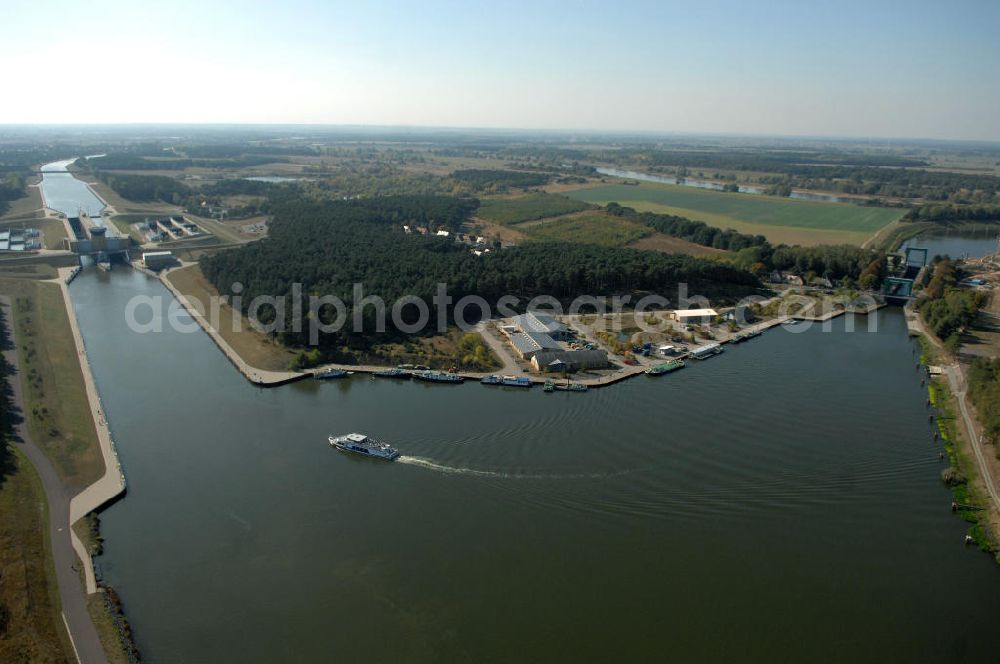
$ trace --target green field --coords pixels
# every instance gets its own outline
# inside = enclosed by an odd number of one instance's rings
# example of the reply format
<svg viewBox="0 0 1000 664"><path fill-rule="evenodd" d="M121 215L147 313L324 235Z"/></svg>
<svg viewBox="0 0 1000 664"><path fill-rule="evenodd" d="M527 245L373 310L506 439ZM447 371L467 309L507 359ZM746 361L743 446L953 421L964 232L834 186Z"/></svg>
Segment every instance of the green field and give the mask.
<svg viewBox="0 0 1000 664"><path fill-rule="evenodd" d="M48 520L46 499L39 477L25 456L8 443L5 437L0 442L0 543L0 568L3 572L0 582L0 607L4 618L0 635L0 662L70 662L72 657L71 644L64 640L59 597L48 539Z"/></svg>
<svg viewBox="0 0 1000 664"><path fill-rule="evenodd" d="M476 216L488 221L503 225L511 225L551 217L555 217L586 209L589 205L581 201L568 198L563 196L543 193L535 193L524 196L483 200Z"/></svg>
<svg viewBox="0 0 1000 664"><path fill-rule="evenodd" d="M567 192L568 196L588 203L605 204L612 201L639 210L679 215L722 228L731 228L741 232L765 235L771 242L806 245L847 243L861 244L880 229L902 216L904 211L900 209L805 201L751 194L722 193L682 186L662 185L644 185L610 185Z"/></svg>
<svg viewBox="0 0 1000 664"><path fill-rule="evenodd" d="M80 363L60 287L56 284L20 279L2 279L0 283L0 292L11 297L21 369L21 375L28 428L34 440L48 456L64 484L70 489L79 490L97 480L104 473L104 465L85 389Z"/></svg>
<svg viewBox="0 0 1000 664"><path fill-rule="evenodd" d="M521 227L530 240L568 241L597 244L605 246L623 246L654 233L653 229L633 221L600 213L594 213L562 217L543 222L526 225Z"/></svg>

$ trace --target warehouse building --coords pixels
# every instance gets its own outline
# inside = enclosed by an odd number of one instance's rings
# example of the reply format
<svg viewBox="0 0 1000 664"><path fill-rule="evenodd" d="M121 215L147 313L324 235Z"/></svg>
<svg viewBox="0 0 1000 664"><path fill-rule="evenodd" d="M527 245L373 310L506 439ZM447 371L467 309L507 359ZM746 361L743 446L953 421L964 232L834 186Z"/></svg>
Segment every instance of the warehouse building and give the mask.
<svg viewBox="0 0 1000 664"><path fill-rule="evenodd" d="M567 335L567 331L566 326L557 320L550 314L543 312L531 311L525 314L513 317L512 322L518 329L547 335L554 339L565 339Z"/></svg>
<svg viewBox="0 0 1000 664"><path fill-rule="evenodd" d="M511 324L505 325L502 329L509 339L515 350L521 358L529 360L538 352L548 350L561 350L562 346L555 340L567 337L566 327L549 314L538 312L529 312L522 315L514 316L511 320Z"/></svg>
<svg viewBox="0 0 1000 664"><path fill-rule="evenodd" d="M548 350L536 352L531 359L531 364L535 371L556 373L566 371L570 372L580 370L606 368L608 364L607 353L603 350L596 349L592 350Z"/></svg>
<svg viewBox="0 0 1000 664"><path fill-rule="evenodd" d="M153 270L161 269L175 264L175 260L171 251L156 251L154 252L144 252L142 255L142 263L145 268Z"/></svg>
<svg viewBox="0 0 1000 664"><path fill-rule="evenodd" d="M702 325L710 324L718 315L715 309L689 309L687 310L676 310L669 313L669 318L685 325L691 325L695 324Z"/></svg>

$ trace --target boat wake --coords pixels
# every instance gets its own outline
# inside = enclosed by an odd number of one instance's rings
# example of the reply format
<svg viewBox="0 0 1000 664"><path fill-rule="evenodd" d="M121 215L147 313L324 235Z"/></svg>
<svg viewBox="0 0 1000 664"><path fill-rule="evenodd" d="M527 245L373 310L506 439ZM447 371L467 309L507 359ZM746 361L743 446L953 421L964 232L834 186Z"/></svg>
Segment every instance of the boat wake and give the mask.
<svg viewBox="0 0 1000 664"><path fill-rule="evenodd" d="M598 479L625 474L630 471L623 471L607 473L572 474L516 473L478 469L440 464L429 459L421 457L402 455L395 462L416 466L443 473L506 479L521 479L525 480L540 479Z"/></svg>
<svg viewBox="0 0 1000 664"><path fill-rule="evenodd" d="M426 458L403 455L396 459L396 462L411 465L417 466L444 473L490 477L507 477L508 475L504 473L493 471L452 466L440 464Z"/></svg>

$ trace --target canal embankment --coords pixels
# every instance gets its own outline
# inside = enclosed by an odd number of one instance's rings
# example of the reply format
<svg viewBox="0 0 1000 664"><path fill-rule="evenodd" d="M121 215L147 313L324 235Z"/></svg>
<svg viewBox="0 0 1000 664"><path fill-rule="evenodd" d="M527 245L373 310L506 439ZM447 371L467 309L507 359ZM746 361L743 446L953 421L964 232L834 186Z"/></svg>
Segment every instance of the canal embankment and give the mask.
<svg viewBox="0 0 1000 664"><path fill-rule="evenodd" d="M71 301L68 284L75 275L73 269L61 268L57 279L62 291L62 295L84 382L85 389L104 464L104 473L99 479L74 496L70 503L69 526L117 498L127 490L124 472L119 461L115 445L91 368L85 345ZM71 536L73 547L82 562L86 590L88 594L98 591L91 555L74 531Z"/></svg>

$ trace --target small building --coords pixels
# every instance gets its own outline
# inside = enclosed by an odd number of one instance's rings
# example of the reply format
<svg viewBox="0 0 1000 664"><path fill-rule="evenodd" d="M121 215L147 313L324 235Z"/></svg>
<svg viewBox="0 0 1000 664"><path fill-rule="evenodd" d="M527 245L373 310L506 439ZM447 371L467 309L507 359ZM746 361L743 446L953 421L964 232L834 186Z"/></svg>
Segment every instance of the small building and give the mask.
<svg viewBox="0 0 1000 664"><path fill-rule="evenodd" d="M670 356L678 354L680 350L676 345L665 344L658 347L657 351L660 355L665 356Z"/></svg>
<svg viewBox="0 0 1000 664"><path fill-rule="evenodd" d="M531 359L531 365L535 371L544 372L553 372L574 371L588 369L606 368L608 364L607 352L599 349L587 350L561 350L545 350L536 352Z"/></svg>
<svg viewBox="0 0 1000 664"><path fill-rule="evenodd" d="M438 230L435 235L439 237L448 237L450 236L450 232L446 230Z"/></svg>
<svg viewBox="0 0 1000 664"><path fill-rule="evenodd" d="M716 310L712 309L689 309L687 310L674 310L668 314L668 318L679 322L684 325L697 324L702 325L711 323L714 318L718 316Z"/></svg>
<svg viewBox="0 0 1000 664"><path fill-rule="evenodd" d="M735 322L741 324L746 324L756 320L754 313L748 305L740 305L731 309L720 312L721 317L727 322Z"/></svg>
<svg viewBox="0 0 1000 664"><path fill-rule="evenodd" d="M830 279L823 277L815 277L810 280L809 285L815 287L829 289L833 288L833 284Z"/></svg>
<svg viewBox="0 0 1000 664"><path fill-rule="evenodd" d="M175 260L171 251L157 251L153 252L143 252L142 257L143 266L148 269L155 270L163 268L174 264Z"/></svg>

